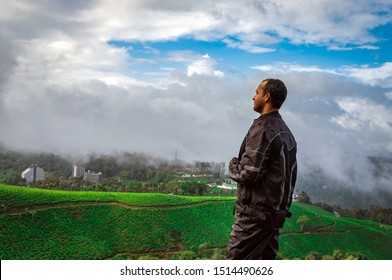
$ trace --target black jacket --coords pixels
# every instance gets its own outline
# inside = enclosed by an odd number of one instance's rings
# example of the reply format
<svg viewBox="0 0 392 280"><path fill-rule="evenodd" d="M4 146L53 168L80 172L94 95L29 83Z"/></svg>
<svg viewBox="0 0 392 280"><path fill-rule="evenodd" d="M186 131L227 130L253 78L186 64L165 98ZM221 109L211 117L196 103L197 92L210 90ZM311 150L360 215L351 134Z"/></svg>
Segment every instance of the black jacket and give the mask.
<svg viewBox="0 0 392 280"><path fill-rule="evenodd" d="M238 212L242 212L252 216L258 217L262 220L274 225L274 227L282 227L286 216L291 205L293 192L297 175L297 163L296 159L297 145L294 136L283 120L279 112L272 112L261 116L253 122L241 146L238 158L233 158L229 164L229 176L238 183L238 191L236 203L236 208Z"/></svg>

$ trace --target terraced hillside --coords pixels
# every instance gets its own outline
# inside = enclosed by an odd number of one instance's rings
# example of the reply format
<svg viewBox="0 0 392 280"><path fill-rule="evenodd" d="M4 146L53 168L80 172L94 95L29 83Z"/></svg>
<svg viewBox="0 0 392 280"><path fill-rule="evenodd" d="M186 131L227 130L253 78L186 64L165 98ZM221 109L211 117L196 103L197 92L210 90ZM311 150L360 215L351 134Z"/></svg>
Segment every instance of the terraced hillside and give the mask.
<svg viewBox="0 0 392 280"><path fill-rule="evenodd" d="M1 240L0 259L97 259L126 258L141 254L153 254L167 258L174 253L193 250L206 243L209 248L225 248L233 219L232 212L235 198L219 197L191 197L157 194L91 192L68 192L0 185L0 232ZM342 253L351 252L358 252L370 259L392 259L392 227L374 222L337 217L318 208L302 204L296 204L292 206L293 216L281 231L280 256L285 259L299 258L303 259L312 251L325 255L332 255L335 249L340 249ZM300 224L300 217L307 216Z"/></svg>

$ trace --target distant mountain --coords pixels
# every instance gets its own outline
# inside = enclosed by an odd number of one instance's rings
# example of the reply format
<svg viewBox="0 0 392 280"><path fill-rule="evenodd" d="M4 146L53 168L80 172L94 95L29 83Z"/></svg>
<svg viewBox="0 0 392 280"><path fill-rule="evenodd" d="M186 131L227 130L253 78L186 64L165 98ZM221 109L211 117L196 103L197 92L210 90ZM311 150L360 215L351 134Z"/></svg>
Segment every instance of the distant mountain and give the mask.
<svg viewBox="0 0 392 280"><path fill-rule="evenodd" d="M296 186L295 192L299 193L303 191L307 193L312 202L319 202L331 205L338 205L345 208L349 208L353 207L360 208L368 208L375 205L387 208L392 208L392 158L368 157L366 160L366 170L358 170L354 171L354 168L348 167L347 170L345 180L341 179L329 174L319 167L307 168L306 172L300 174Z"/></svg>

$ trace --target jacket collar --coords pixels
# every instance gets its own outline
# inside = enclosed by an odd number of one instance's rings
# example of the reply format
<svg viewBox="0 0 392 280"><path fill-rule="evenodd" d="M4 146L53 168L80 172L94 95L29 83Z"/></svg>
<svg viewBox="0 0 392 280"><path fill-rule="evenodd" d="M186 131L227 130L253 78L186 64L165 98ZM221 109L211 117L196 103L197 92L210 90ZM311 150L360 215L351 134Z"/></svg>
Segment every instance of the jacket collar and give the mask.
<svg viewBox="0 0 392 280"><path fill-rule="evenodd" d="M267 117L274 116L280 118L282 118L279 112L280 111L274 111L261 115L256 119L254 120L259 120L263 119Z"/></svg>

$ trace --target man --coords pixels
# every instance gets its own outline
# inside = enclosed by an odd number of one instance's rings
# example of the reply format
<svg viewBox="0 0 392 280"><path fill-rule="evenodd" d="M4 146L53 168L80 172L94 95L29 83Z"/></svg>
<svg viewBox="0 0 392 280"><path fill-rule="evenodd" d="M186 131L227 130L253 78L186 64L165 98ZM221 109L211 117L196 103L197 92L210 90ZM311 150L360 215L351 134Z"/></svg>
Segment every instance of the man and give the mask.
<svg viewBox="0 0 392 280"><path fill-rule="evenodd" d="M294 137L280 115L279 110L287 95L287 89L283 82L277 79L266 79L259 85L253 98L255 111L260 113L260 117L256 119L250 128L241 146L238 157L233 158L229 164L229 176L238 183L238 192L235 206L236 212L236 220L232 227L228 249L225 259L264 259L271 260L275 259L278 251L279 228L282 228L286 218L291 216L289 210L292 200L292 196L297 174L297 164L296 157L297 145Z"/></svg>

